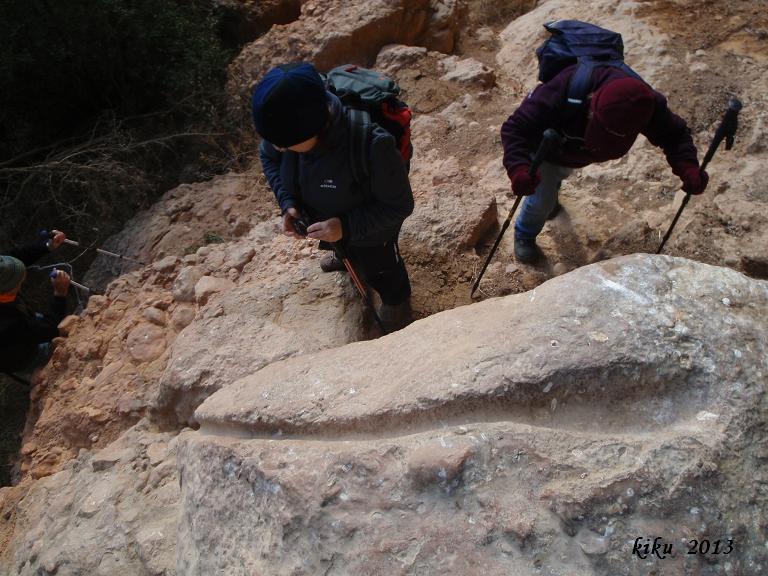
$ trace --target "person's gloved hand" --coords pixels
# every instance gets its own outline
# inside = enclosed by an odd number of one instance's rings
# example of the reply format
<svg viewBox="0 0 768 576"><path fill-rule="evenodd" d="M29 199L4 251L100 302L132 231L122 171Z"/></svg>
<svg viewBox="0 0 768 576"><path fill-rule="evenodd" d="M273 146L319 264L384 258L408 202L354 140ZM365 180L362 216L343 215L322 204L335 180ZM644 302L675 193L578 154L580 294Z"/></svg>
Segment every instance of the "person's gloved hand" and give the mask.
<svg viewBox="0 0 768 576"><path fill-rule="evenodd" d="M71 281L69 275L65 272L61 270L56 270L56 274L50 279L53 286L54 295L58 297L66 297L68 293Z"/></svg>
<svg viewBox="0 0 768 576"><path fill-rule="evenodd" d="M283 223L282 228L283 234L298 239L303 238L296 232L295 221L300 218L300 214L297 208L291 207L286 210L283 216Z"/></svg>
<svg viewBox="0 0 768 576"><path fill-rule="evenodd" d="M57 230L52 230L50 234L51 235L50 239L48 243L49 250L55 250L59 248L63 244L66 239L66 235L64 232Z"/></svg>
<svg viewBox="0 0 768 576"><path fill-rule="evenodd" d="M525 196L534 194L536 187L541 181L540 175L537 170L535 175L535 179L531 179L529 172L530 167L527 165L521 165L514 170L510 177L513 193L518 196Z"/></svg>
<svg viewBox="0 0 768 576"><path fill-rule="evenodd" d="M682 187L683 191L689 194L696 195L701 194L705 189L708 183L708 175L705 171L701 171L697 165L691 164L687 164L677 169L679 170L678 175L683 183Z"/></svg>
<svg viewBox="0 0 768 576"><path fill-rule="evenodd" d="M343 229L341 221L337 216L324 221L314 223L307 228L308 236L311 238L328 242L338 242L343 236Z"/></svg>

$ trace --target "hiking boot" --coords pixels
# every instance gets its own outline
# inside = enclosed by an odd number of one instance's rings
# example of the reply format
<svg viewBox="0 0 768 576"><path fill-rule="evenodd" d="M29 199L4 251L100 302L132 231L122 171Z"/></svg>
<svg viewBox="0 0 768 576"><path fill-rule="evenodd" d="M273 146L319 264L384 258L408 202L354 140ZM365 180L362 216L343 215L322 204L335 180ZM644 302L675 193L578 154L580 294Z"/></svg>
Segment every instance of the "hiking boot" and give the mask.
<svg viewBox="0 0 768 576"><path fill-rule="evenodd" d="M536 243L535 239L520 239L516 238L514 244L514 252L516 260L522 263L528 264L536 262L541 257L541 253Z"/></svg>
<svg viewBox="0 0 768 576"><path fill-rule="evenodd" d="M345 266L342 260L337 257L335 253L331 253L322 257L320 261L320 266L322 271L325 272L343 271L346 270Z"/></svg>
<svg viewBox="0 0 768 576"><path fill-rule="evenodd" d="M562 208L562 206L558 201L550 212L547 217L547 220L551 220L555 218L560 212Z"/></svg>
<svg viewBox="0 0 768 576"><path fill-rule="evenodd" d="M401 329L408 325L412 320L412 313L409 299L397 305L384 304L382 303L378 310L379 316L387 332L390 333Z"/></svg>

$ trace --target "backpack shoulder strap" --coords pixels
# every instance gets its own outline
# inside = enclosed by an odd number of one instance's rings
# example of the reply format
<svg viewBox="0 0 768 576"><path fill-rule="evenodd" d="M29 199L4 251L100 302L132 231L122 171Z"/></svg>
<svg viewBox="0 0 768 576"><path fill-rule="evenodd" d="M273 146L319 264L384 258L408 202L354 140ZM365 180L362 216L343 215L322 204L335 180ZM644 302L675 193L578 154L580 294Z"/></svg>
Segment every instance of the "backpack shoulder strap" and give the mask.
<svg viewBox="0 0 768 576"><path fill-rule="evenodd" d="M567 91L566 100L563 106L563 111L560 117L560 124L562 125L568 122L568 120L576 116L581 109L586 105L586 98L589 92L593 71L598 66L612 66L620 69L632 77L644 82L644 80L622 60L600 60L589 58L579 58L577 67L569 81Z"/></svg>
<svg viewBox="0 0 768 576"><path fill-rule="evenodd" d="M349 124L351 161L350 163L354 180L359 183L366 182L369 178L370 174L369 170L370 144L372 125L370 114L366 111L348 107L347 114Z"/></svg>

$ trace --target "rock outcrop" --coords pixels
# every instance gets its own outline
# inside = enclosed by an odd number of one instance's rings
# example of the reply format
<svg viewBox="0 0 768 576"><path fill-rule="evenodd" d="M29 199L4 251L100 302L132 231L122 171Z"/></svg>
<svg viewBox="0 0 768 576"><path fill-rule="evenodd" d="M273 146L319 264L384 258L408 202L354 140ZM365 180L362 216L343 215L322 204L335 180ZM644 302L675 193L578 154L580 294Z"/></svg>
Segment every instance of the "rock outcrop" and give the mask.
<svg viewBox="0 0 768 576"><path fill-rule="evenodd" d="M708 3L705 15L693 0L641 3L609 0L522 2L470 0L470 8L487 10L480 29L462 28L463 2L304 2L300 18L267 33L245 50L232 68L230 92L246 96L254 78L279 60L305 58L328 67L353 59L395 74L415 115L411 178L417 207L402 229L400 245L414 284L412 303L417 319L459 306L376 342L349 344L379 335L344 274L319 274L316 246L279 236L278 208L258 169L180 186L136 218L105 247L147 263L147 267L103 258L83 282L99 289L117 272L127 272L90 303L82 315L66 319L52 362L37 376L22 450L21 483L0 491L0 574L213 574L218 543L227 540L247 573L431 573L642 575L650 573L757 576L767 571L764 543L766 446L764 286L732 272L676 259L635 257L565 274L609 255L654 251L680 201L679 184L659 151L641 139L624 159L578 170L561 188L562 213L538 237L547 258L537 267L514 263L509 231L477 291L482 296L521 295L470 307L469 290L510 203L498 128L534 84L536 47L546 19L576 17L622 31L630 64L669 98L670 106L689 122L700 151L707 146L729 96L740 96L745 104L734 149L715 154L708 191L690 202L665 252L738 269L758 278L767 276L768 198L764 181L768 86L768 15L758 1ZM631 559L631 537L662 536L675 545L674 559ZM734 538L734 554L687 555L682 538L714 541ZM174 528L179 496L175 449L184 483L181 513L195 524ZM490 18L525 5L533 11L511 22ZM172 441L186 423L203 427ZM268 9L291 1L242 5ZM104 512L88 508L86 498L102 503Z"/></svg>
<svg viewBox="0 0 768 576"><path fill-rule="evenodd" d="M275 24L285 25L299 18L301 11L302 0L215 0L214 4L221 13L221 33L226 43L235 46L240 46L257 38L266 32Z"/></svg>
<svg viewBox="0 0 768 576"><path fill-rule="evenodd" d="M175 433L160 434L149 431L146 422L141 422L103 450L82 454L68 463L62 470L35 483L4 520L14 522L17 528L11 570L4 574L33 575L78 575L85 574L121 576L154 576L174 574L178 512L179 486L175 451L178 437Z"/></svg>
<svg viewBox="0 0 768 576"><path fill-rule="evenodd" d="M348 62L371 65L382 47L391 44L422 45L429 49L449 53L453 50L466 17L466 5L460 0L365 0L317 2L313 0L303 4L300 18L285 26L276 26L244 49L230 67L229 89L235 108L247 110L252 85L272 66L293 61L312 61L321 71Z"/></svg>
<svg viewBox="0 0 768 576"><path fill-rule="evenodd" d="M201 430L182 434L178 448L182 489L178 571L184 574L407 574L534 574L562 567L583 575L647 574L648 564L632 556L635 538L659 536L674 544L677 554L664 565L676 571L757 576L768 560L759 529L760 507L745 507L753 498L765 503L757 453L768 448L764 406L768 350L768 284L731 271L675 258L634 255L579 269L525 293L444 312L383 338L274 363L209 397L195 413ZM686 555L683 540L739 541L740 555Z"/></svg>

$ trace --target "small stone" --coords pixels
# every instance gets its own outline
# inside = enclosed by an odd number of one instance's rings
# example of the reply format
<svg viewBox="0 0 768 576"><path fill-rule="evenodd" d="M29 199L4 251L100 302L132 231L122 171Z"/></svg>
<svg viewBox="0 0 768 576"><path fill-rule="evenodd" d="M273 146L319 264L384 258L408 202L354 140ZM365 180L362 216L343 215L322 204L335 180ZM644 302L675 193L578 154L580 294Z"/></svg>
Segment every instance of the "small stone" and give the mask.
<svg viewBox="0 0 768 576"><path fill-rule="evenodd" d="M99 295L94 295L89 297L86 312L91 315L95 314L103 310L109 305L109 301L107 297Z"/></svg>
<svg viewBox="0 0 768 576"><path fill-rule="evenodd" d="M175 300L181 302L191 302L195 300L195 287L197 283L203 276L203 272L197 267L190 266L182 269L172 285L172 293Z"/></svg>
<svg viewBox="0 0 768 576"><path fill-rule="evenodd" d="M227 266L230 268L235 268L238 272L242 271L243 267L251 261L255 254L255 249L250 246L245 246L231 254L227 262Z"/></svg>
<svg viewBox="0 0 768 576"><path fill-rule="evenodd" d="M71 315L66 317L60 322L58 327L60 335L65 336L69 336L71 332L81 321L81 316Z"/></svg>
<svg viewBox="0 0 768 576"><path fill-rule="evenodd" d="M162 462L167 456L167 445L164 443L154 443L147 447L146 452L152 466L156 466Z"/></svg>
<svg viewBox="0 0 768 576"><path fill-rule="evenodd" d="M152 268L157 271L163 273L168 273L173 271L175 267L178 262L178 258L172 255L164 258L152 264Z"/></svg>
<svg viewBox="0 0 768 576"><path fill-rule="evenodd" d="M568 268L566 264L559 262L553 266L553 273L557 276L562 275L568 272Z"/></svg>
<svg viewBox="0 0 768 576"><path fill-rule="evenodd" d="M194 307L187 305L181 305L172 313L171 320L171 325L176 332L179 332L194 321L196 313Z"/></svg>
<svg viewBox="0 0 768 576"><path fill-rule="evenodd" d="M166 326L167 322L165 312L154 307L150 307L145 309L143 313L144 318L149 321L149 322L158 326Z"/></svg>
<svg viewBox="0 0 768 576"><path fill-rule="evenodd" d="M112 468L124 455L120 452L114 452L107 449L102 451L101 451L95 456L91 462L91 466L94 472L100 472Z"/></svg>
<svg viewBox="0 0 768 576"><path fill-rule="evenodd" d="M440 80L456 82L460 84L468 84L475 85L485 88L490 88L494 86L496 82L495 71L476 60L472 58L468 58L460 60L455 56L450 56L440 61L439 65L445 73Z"/></svg>
<svg viewBox="0 0 768 576"><path fill-rule="evenodd" d="M126 341L129 353L133 359L139 362L151 362L160 356L166 348L165 335L165 331L153 324L143 323L135 327L129 334Z"/></svg>
<svg viewBox="0 0 768 576"><path fill-rule="evenodd" d="M156 300L152 304L152 306L158 309L165 311L169 308L173 301L169 296L165 298Z"/></svg>
<svg viewBox="0 0 768 576"><path fill-rule="evenodd" d="M199 305L204 305L213 294L226 291L234 287L233 281L229 279L213 277L214 276L204 276L195 284L195 298Z"/></svg>

